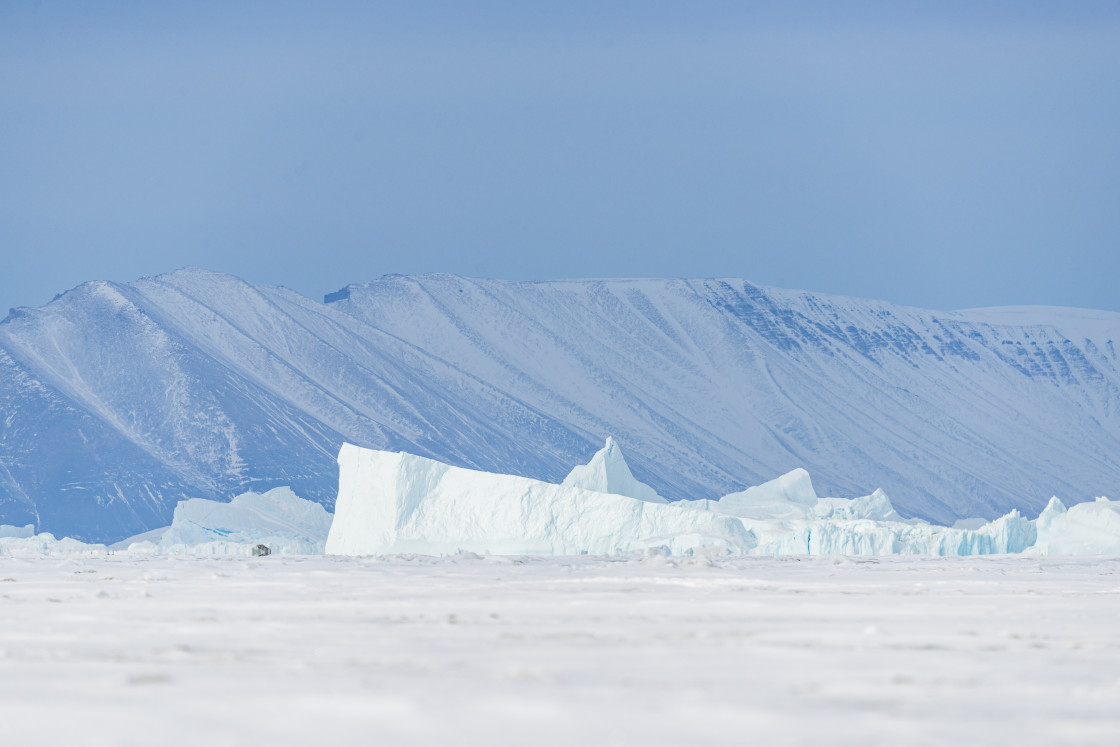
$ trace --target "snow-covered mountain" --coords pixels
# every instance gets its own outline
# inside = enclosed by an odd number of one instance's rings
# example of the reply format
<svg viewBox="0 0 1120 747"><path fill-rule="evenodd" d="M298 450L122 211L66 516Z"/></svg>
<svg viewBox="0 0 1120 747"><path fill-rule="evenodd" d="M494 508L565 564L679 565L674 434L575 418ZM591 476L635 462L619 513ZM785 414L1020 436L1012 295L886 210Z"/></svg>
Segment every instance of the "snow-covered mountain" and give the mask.
<svg viewBox="0 0 1120 747"><path fill-rule="evenodd" d="M16 309L0 325L0 522L109 542L169 523L176 502L187 497L217 498L284 485L331 508L337 489L336 455L342 442L406 451L463 466L559 481L613 435L624 447L635 476L667 498L714 498L804 466L824 494L854 496L882 486L902 513L940 521L976 515L992 518L1014 507L1033 517L1054 493L1072 502L1120 492L1120 314L1066 309L1031 308L942 313L868 301L764 288L739 280L612 280L512 282L446 276L387 277L330 294L323 305L284 288L259 288L232 277L196 269L128 283L90 282L63 294L41 309Z"/></svg>

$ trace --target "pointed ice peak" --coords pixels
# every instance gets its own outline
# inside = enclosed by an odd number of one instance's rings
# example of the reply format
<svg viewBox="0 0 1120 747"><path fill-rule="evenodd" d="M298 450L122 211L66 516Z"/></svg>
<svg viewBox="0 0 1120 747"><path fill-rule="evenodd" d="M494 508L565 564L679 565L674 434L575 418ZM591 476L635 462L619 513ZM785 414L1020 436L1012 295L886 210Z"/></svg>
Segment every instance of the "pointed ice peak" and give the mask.
<svg viewBox="0 0 1120 747"><path fill-rule="evenodd" d="M1051 498L1046 506L1036 519L1036 525L1040 528L1047 529L1053 524L1055 520L1067 513L1068 509L1060 499L1055 496Z"/></svg>
<svg viewBox="0 0 1120 747"><path fill-rule="evenodd" d="M608 436L603 448L596 453L586 465L576 466L563 481L563 486L578 487L597 492L621 495L653 503L668 503L653 488L637 480L632 474L618 446L612 437Z"/></svg>

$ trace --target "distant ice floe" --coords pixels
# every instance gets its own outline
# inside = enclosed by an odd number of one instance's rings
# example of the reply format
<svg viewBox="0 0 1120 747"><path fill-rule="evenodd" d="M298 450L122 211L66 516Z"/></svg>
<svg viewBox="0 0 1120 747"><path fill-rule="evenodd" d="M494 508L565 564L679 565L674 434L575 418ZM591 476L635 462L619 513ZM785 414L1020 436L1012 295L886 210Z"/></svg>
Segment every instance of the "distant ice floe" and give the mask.
<svg viewBox="0 0 1120 747"><path fill-rule="evenodd" d="M268 547L271 554L322 554L332 517L321 505L298 497L286 486L262 493L247 492L227 502L198 499L182 500L176 507L171 525L135 536L109 546L88 544L69 538L58 539L47 533L35 535L31 525L20 528L0 526L0 556L123 553L139 555L253 555L259 544Z"/></svg>
<svg viewBox="0 0 1120 747"><path fill-rule="evenodd" d="M366 449L345 443L339 454L340 477L335 516L286 488L240 495L228 503L194 498L178 503L171 525L107 547L34 532L34 527L0 526L0 556L122 553L160 555L252 555L260 544L277 554L336 554L341 555L414 554L445 555L466 552L505 555L552 555L715 552L739 556L815 555L820 554L953 556L1012 553L1078 555L1120 554L1120 503L1102 498L1068 508L1055 497L1034 522L1013 511L994 521L963 519L950 528L900 516L882 489L855 499L818 497L808 473L799 468L766 483L713 500L668 502L633 476L616 442L608 438L604 447L558 485L522 477L461 468L411 454Z"/></svg>

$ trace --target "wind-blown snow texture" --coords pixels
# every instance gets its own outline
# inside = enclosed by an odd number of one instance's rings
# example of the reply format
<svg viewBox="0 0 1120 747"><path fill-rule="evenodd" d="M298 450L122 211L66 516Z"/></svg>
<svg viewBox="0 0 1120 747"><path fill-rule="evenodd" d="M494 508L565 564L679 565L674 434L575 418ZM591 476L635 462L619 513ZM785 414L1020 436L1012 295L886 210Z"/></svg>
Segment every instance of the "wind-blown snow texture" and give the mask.
<svg viewBox="0 0 1120 747"><path fill-rule="evenodd" d="M948 523L965 516L997 517L1012 507L1035 516L1052 494L1073 502L1118 493L1120 440L1120 314L1062 309L1011 309L945 313L755 286L740 280L634 280L530 282L470 280L452 276L388 277L331 294L324 306L283 288L257 288L235 278L197 269L124 284L97 282L81 285L39 310L17 309L0 325L0 522L92 540L112 541L169 523L175 503L186 498L218 498L285 485L331 509L337 483L335 457L342 442L411 452L457 465L559 481L612 433L629 450L635 476L669 499L714 498L803 466L827 495L860 495L862 486L880 485L902 513Z"/></svg>
<svg viewBox="0 0 1120 747"><path fill-rule="evenodd" d="M1120 559L990 558L943 559L587 558L341 558L335 557L173 558L122 555L7 559L0 574L1 720L5 744L97 747L235 745L454 745L460 747L828 745L832 747L963 745L982 747L1115 747L1120 727L1120 627L1116 626Z"/></svg>

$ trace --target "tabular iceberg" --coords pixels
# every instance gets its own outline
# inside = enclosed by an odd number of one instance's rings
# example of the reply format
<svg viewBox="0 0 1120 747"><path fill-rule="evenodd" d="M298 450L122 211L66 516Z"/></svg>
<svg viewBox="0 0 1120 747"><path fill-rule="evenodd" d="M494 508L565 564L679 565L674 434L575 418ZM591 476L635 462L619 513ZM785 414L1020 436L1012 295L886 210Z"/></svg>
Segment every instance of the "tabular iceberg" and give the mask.
<svg viewBox="0 0 1120 747"><path fill-rule="evenodd" d="M495 474L455 467L415 455L365 449L346 443L339 453L340 477L335 517L326 544L327 553L349 555L411 553L440 555L466 551L502 554L562 555L572 554L612 554L662 548L676 554L707 546L740 555L754 546L756 540L738 519L677 504L662 504L515 476Z"/></svg>
<svg viewBox="0 0 1120 747"><path fill-rule="evenodd" d="M1035 524L1015 512L975 530L955 529L902 518L881 490L858 499L818 498L807 472L798 469L765 484L713 501L683 501L669 505L604 491L611 489L643 494L642 485L632 477L616 444L610 440L586 468L576 468L563 485L455 467L411 454L370 450L347 444L339 454L340 479L335 518L326 545L327 553L352 555L401 553L446 554L464 551L504 554L612 554L660 548L676 553L710 548L737 555L838 554L903 554L964 555L1021 552L1036 542Z"/></svg>
<svg viewBox="0 0 1120 747"><path fill-rule="evenodd" d="M281 487L259 494L251 491L237 496L227 503L202 499L191 499L179 502L176 507L172 524L163 531L157 541L127 542L127 548L134 552L158 552L162 554L249 554L258 543L268 546L271 552L283 554L321 554L333 518L321 505L298 497L289 487Z"/></svg>

